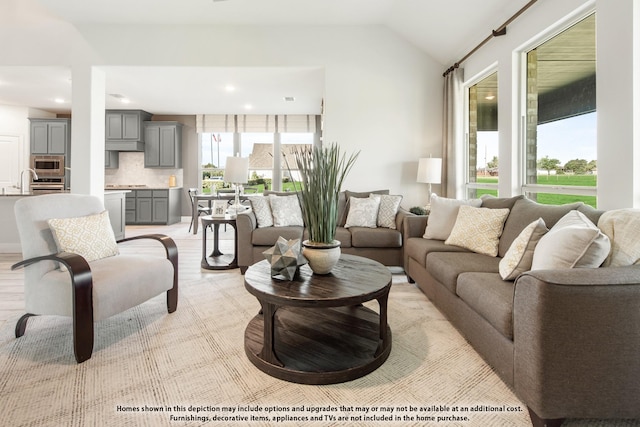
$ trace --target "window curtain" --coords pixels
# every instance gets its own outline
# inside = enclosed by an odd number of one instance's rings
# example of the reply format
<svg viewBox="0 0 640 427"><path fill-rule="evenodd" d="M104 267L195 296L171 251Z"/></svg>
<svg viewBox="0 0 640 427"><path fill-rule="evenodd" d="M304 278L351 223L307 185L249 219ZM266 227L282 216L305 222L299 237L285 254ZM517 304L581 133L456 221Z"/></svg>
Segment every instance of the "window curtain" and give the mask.
<svg viewBox="0 0 640 427"><path fill-rule="evenodd" d="M201 133L236 132L240 133L251 132L276 132L276 115L196 115L196 124L197 132ZM302 133L306 132L315 133L317 130L317 115L277 115L277 132L282 133Z"/></svg>
<svg viewBox="0 0 640 427"><path fill-rule="evenodd" d="M444 90L444 97L442 153L443 160L442 165L442 173L441 196L453 198L462 198L464 177L462 164L461 162L464 144L463 135L463 116L463 82L464 72L462 68L452 68L454 69L445 75Z"/></svg>

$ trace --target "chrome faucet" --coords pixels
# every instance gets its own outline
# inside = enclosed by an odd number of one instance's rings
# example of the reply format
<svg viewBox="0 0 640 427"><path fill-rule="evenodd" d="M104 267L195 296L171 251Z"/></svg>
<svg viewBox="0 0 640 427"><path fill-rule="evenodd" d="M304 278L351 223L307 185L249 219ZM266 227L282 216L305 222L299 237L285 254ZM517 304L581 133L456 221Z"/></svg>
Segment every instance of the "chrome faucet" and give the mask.
<svg viewBox="0 0 640 427"><path fill-rule="evenodd" d="M20 190L20 194L25 194L23 184L23 174L28 171L32 173L33 175L33 179L36 180L38 179L38 176L34 169L28 168L22 171L20 175L20 184L19 186Z"/></svg>

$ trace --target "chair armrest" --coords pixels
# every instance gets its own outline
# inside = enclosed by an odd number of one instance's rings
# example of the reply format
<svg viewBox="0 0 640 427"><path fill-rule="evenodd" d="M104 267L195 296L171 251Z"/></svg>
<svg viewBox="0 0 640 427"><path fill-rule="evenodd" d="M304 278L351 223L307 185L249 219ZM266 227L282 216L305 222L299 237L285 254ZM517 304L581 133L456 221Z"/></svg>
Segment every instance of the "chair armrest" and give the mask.
<svg viewBox="0 0 640 427"><path fill-rule="evenodd" d="M77 254L69 252L61 252L52 254L26 259L19 262L11 266L12 271L22 268L41 261L55 261L64 264L70 273L73 281L75 276L82 276L83 274L87 274L91 275L91 271L88 262L81 256Z"/></svg>
<svg viewBox="0 0 640 427"><path fill-rule="evenodd" d="M411 216L407 216L404 221L403 226L403 236L405 240L412 237L422 237L424 234L428 219L428 216L420 216L411 214Z"/></svg>
<svg viewBox="0 0 640 427"><path fill-rule="evenodd" d="M640 414L639 408L640 360L637 353L640 346L640 309L640 265L631 267L532 271L520 275L515 282L513 315L514 329L514 388L521 399L542 418L586 417L603 418L637 418Z"/></svg>
<svg viewBox="0 0 640 427"><path fill-rule="evenodd" d="M411 216L415 216L416 215L404 209L405 208L400 207L397 212L395 220L396 224L396 229L400 231L401 232L403 231L404 223L406 218Z"/></svg>
<svg viewBox="0 0 640 427"><path fill-rule="evenodd" d="M237 240L237 256L238 264L241 268L249 266L253 263L253 252L252 233L257 227L257 220L254 212L252 211L243 212L239 213L236 218Z"/></svg>

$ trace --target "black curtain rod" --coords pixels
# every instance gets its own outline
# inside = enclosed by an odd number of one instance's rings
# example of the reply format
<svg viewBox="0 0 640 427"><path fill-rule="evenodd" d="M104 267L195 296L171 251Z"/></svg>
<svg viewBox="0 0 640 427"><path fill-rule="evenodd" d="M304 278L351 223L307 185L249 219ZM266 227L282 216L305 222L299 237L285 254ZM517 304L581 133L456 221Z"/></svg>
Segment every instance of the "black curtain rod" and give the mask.
<svg viewBox="0 0 640 427"><path fill-rule="evenodd" d="M507 31L507 26L517 18L536 2L538 0L532 0L523 7L497 29L492 31L492 33L481 42L461 59L454 64L450 67L443 73L443 77L445 77L451 72L455 69L459 67L461 63L462 63L493 38L496 37L505 35Z"/></svg>

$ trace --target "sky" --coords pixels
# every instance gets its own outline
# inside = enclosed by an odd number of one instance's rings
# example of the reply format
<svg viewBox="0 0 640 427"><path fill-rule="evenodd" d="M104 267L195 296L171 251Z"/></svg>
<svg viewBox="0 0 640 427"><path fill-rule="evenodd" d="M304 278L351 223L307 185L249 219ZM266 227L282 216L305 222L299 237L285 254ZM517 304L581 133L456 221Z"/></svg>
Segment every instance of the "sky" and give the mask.
<svg viewBox="0 0 640 427"><path fill-rule="evenodd" d="M562 166L572 159L584 159L588 161L597 160L596 113L589 113L563 120L556 121L538 126L538 148L537 159L547 156L558 159ZM487 161L491 161L494 156L498 156L498 132L478 132L478 167L485 167L485 152Z"/></svg>

